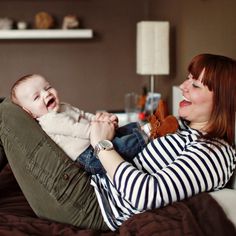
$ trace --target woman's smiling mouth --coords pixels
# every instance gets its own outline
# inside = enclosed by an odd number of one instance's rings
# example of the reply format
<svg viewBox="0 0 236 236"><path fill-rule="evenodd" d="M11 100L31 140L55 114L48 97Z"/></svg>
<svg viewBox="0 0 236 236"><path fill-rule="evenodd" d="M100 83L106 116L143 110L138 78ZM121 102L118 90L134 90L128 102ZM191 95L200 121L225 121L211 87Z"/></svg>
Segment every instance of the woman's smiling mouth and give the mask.
<svg viewBox="0 0 236 236"><path fill-rule="evenodd" d="M191 100L189 100L185 97L183 95L183 100L179 103L179 107L182 107L187 106L193 104L189 101Z"/></svg>

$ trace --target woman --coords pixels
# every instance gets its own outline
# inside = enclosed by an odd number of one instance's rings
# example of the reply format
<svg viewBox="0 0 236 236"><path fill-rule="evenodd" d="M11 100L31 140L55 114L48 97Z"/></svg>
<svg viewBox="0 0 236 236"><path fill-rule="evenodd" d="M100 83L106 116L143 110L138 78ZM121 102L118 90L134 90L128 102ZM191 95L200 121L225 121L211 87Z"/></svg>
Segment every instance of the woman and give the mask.
<svg viewBox="0 0 236 236"><path fill-rule="evenodd" d="M0 107L1 120L0 133L3 146L14 174L32 208L38 216L86 228L115 230L127 219L134 214L150 209L161 207L205 191L213 191L223 188L233 173L235 166L236 156L234 146L235 98L236 64L235 60L221 56L205 54L194 57L189 66L189 74L187 80L180 86L184 98L179 107L179 114L181 118L179 130L175 133L153 140L134 160L133 164L124 161L122 157L113 149L111 144L108 140L112 139L115 131L113 125L103 122L92 123L91 142L99 158L107 172L107 177L96 175L91 176L93 189L90 184L90 177L70 160L65 155L37 126L30 118L14 105L5 100ZM17 115L18 123L14 121ZM16 123L21 124L19 128Z"/></svg>
<svg viewBox="0 0 236 236"><path fill-rule="evenodd" d="M179 116L182 118L178 132L159 138L150 143L134 160L134 165L128 163L114 150L102 150L98 155L111 180L99 188L97 190L98 199L104 195L103 191L108 186L107 197L110 201L111 208L104 206L104 211L108 222L113 226L119 225L119 221L109 220L115 217L124 220L136 212L160 207L186 198L205 191L212 191L223 188L228 181L234 170L236 158L234 149L235 101L236 63L235 61L225 57L205 54L194 57L188 68L189 72L187 80L180 85L184 100L179 103ZM92 145L95 147L100 140L109 139L113 137L114 133L112 125L104 123L94 123L91 136ZM98 186L99 180L95 175L94 180L95 186Z"/></svg>

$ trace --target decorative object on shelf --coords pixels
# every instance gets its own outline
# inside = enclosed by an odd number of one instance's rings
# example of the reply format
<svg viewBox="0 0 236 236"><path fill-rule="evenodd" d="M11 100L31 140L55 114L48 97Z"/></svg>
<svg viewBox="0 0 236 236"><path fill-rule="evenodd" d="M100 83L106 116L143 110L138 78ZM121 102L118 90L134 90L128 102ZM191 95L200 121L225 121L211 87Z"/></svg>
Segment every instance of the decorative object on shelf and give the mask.
<svg viewBox="0 0 236 236"><path fill-rule="evenodd" d="M8 30L13 28L13 23L14 23L12 19L8 18L0 18L0 30Z"/></svg>
<svg viewBox="0 0 236 236"><path fill-rule="evenodd" d="M55 27L55 21L54 19L49 13L45 12L40 12L35 15L35 28L38 29L51 29Z"/></svg>
<svg viewBox="0 0 236 236"><path fill-rule="evenodd" d="M169 74L169 22L165 21L142 21L137 24L137 73L141 75L150 75L150 92L154 94L155 84L155 75L165 75Z"/></svg>
<svg viewBox="0 0 236 236"><path fill-rule="evenodd" d="M18 21L17 24L17 29L22 30L23 30L27 29L28 25L27 22L23 21Z"/></svg>
<svg viewBox="0 0 236 236"><path fill-rule="evenodd" d="M62 29L75 29L79 27L79 21L77 16L75 15L67 15L65 16L64 16L62 25Z"/></svg>

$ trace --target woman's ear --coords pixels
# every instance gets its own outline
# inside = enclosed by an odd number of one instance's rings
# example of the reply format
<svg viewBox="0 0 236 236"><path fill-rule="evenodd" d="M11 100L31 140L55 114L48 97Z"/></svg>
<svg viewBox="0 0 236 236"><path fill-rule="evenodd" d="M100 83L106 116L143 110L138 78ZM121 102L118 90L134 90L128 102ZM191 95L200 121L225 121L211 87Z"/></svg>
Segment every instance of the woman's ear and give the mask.
<svg viewBox="0 0 236 236"><path fill-rule="evenodd" d="M24 110L29 114L35 119L37 118L30 110L24 107L22 107L23 109Z"/></svg>

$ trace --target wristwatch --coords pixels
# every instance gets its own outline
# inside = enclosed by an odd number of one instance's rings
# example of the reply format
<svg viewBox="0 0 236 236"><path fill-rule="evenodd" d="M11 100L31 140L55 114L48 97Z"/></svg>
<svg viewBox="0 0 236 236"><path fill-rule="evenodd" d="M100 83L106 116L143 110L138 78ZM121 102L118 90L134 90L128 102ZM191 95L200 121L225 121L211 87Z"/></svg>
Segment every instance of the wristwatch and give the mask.
<svg viewBox="0 0 236 236"><path fill-rule="evenodd" d="M94 153L98 159L98 155L101 150L113 150L114 148L114 147L111 141L107 140L103 140L99 141L96 145L94 149Z"/></svg>

